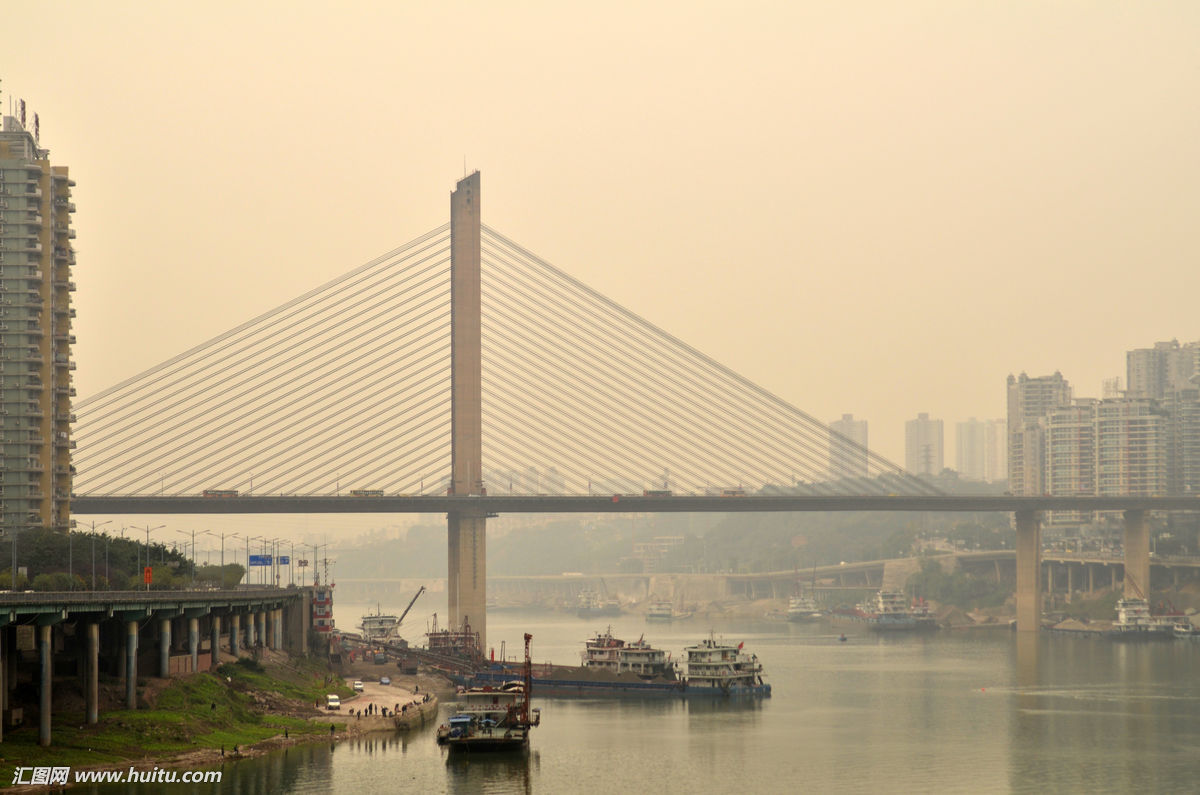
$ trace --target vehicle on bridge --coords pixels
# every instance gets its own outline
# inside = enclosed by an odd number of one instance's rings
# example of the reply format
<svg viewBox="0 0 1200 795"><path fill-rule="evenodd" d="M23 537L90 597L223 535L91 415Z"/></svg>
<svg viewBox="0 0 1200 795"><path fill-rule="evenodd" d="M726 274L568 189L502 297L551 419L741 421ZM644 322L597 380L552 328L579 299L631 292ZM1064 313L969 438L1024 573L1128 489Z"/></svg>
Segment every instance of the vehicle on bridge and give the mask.
<svg viewBox="0 0 1200 795"><path fill-rule="evenodd" d="M384 490L368 489L357 489L350 492L351 495L357 497L384 497Z"/></svg>
<svg viewBox="0 0 1200 795"><path fill-rule="evenodd" d="M239 497L239 491L235 489L207 489L203 491L202 496L208 498L220 498Z"/></svg>

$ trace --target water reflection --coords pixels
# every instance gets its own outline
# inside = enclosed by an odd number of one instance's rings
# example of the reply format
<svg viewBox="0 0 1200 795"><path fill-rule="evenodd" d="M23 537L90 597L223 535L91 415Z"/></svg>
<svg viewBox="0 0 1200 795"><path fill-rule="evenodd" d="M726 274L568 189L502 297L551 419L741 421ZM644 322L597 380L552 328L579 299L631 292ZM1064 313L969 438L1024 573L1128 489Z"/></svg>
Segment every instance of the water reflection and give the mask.
<svg viewBox="0 0 1200 795"><path fill-rule="evenodd" d="M1075 791L1116 792L1172 790L1195 778L1194 748L1199 736L1194 714L1200 699L1190 681L1177 681L1178 673L1190 666L1169 643L1120 643L1101 638L1040 637L1028 646L1017 646L1017 685L1011 741L1010 782L1013 792Z"/></svg>
<svg viewBox="0 0 1200 795"><path fill-rule="evenodd" d="M540 768L540 755L537 750L527 750L523 752L477 753L450 753L445 751L448 791L468 793L488 792L493 793L531 793L533 789L533 772Z"/></svg>

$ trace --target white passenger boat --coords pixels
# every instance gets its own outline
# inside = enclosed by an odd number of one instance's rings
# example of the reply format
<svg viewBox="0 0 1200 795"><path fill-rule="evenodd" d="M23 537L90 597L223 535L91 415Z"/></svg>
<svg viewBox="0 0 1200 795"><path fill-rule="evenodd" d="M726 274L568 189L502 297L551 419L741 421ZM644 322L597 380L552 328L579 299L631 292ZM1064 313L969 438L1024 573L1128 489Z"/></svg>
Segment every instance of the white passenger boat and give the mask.
<svg viewBox="0 0 1200 795"><path fill-rule="evenodd" d="M753 695L770 696L771 686L763 682L763 668L756 655L743 653L743 642L735 646L716 640L711 631L709 636L696 645L685 648L686 675L683 680L685 688L692 693L707 692L717 695Z"/></svg>
<svg viewBox="0 0 1200 795"><path fill-rule="evenodd" d="M789 602L786 615L788 622L808 622L818 620L823 617L824 613L814 599L810 596L794 596L789 598Z"/></svg>
<svg viewBox="0 0 1200 795"><path fill-rule="evenodd" d="M1117 601L1117 619L1107 634L1112 640L1129 641L1168 639L1174 637L1174 621L1168 618L1153 616L1148 601L1141 598L1122 598Z"/></svg>

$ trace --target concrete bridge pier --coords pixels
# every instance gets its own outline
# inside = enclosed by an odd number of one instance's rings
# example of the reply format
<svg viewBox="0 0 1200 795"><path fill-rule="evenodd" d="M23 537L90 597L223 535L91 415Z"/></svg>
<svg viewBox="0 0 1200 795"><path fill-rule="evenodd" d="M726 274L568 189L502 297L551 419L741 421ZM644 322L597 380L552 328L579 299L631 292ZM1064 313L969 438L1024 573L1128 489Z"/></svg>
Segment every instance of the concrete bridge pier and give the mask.
<svg viewBox="0 0 1200 795"><path fill-rule="evenodd" d="M158 676L162 678L168 678L170 674L171 628L172 621L171 618L161 618L159 622L159 671Z"/></svg>
<svg viewBox="0 0 1200 795"><path fill-rule="evenodd" d="M486 644L486 604L485 581L486 564L485 531L486 518L479 516L463 516L457 512L448 515L449 534L449 554L448 603L451 625L458 630L464 622L469 623L472 630L479 633L480 644Z"/></svg>
<svg viewBox="0 0 1200 795"><path fill-rule="evenodd" d="M230 616L230 627L229 631L230 645L230 651L233 656L237 657L239 654L239 636L241 631L240 620L240 614L234 611Z"/></svg>
<svg viewBox="0 0 1200 795"><path fill-rule="evenodd" d="M99 660L99 623L95 621L89 621L86 625L86 699L87 724L98 724L98 682Z"/></svg>
<svg viewBox="0 0 1200 795"><path fill-rule="evenodd" d="M44 747L49 746L51 742L52 679L53 675L53 653L52 636L53 626L49 623L38 625L38 641L40 656L40 687L38 744Z"/></svg>
<svg viewBox="0 0 1200 795"><path fill-rule="evenodd" d="M272 648L277 651L283 649L283 640L282 635L283 631L282 608L277 608L272 611L274 626L274 643Z"/></svg>
<svg viewBox="0 0 1200 795"><path fill-rule="evenodd" d="M194 616L188 616L188 648L191 660L191 670L194 674L198 670L199 630L199 618Z"/></svg>
<svg viewBox="0 0 1200 795"><path fill-rule="evenodd" d="M1040 625L1042 595L1040 571L1041 563L1040 517L1036 511L1017 511L1015 515L1016 523L1016 610L1017 631L1022 632L1038 632Z"/></svg>
<svg viewBox="0 0 1200 795"><path fill-rule="evenodd" d="M137 708L136 688L137 674L137 661L139 621L134 619L126 621L126 697L127 709L133 710Z"/></svg>
<svg viewBox="0 0 1200 795"><path fill-rule="evenodd" d="M220 640L221 630L221 617L216 614L212 614L210 621L210 659L211 667L215 670L219 663Z"/></svg>
<svg viewBox="0 0 1200 795"><path fill-rule="evenodd" d="M1124 512L1124 570L1125 574L1124 593L1125 598L1139 598L1150 599L1150 549L1148 524L1146 520L1146 510L1129 510Z"/></svg>
<svg viewBox="0 0 1200 795"><path fill-rule="evenodd" d="M260 610L255 612L255 649L260 644L266 647L266 624L264 611Z"/></svg>

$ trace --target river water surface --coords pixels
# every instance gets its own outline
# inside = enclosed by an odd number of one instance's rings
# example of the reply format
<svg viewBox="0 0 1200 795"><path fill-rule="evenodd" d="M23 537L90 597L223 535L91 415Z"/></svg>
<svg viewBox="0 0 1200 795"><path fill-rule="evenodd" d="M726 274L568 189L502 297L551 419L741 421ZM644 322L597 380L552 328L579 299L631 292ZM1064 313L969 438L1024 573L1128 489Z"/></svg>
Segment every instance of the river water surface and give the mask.
<svg viewBox="0 0 1200 795"><path fill-rule="evenodd" d="M635 641L639 635L676 656L711 630L760 657L774 691L769 699L744 702L535 699L543 714L528 755L458 760L436 745L431 728L402 737L384 736L291 749L226 765L223 785L195 791L239 793L362 793L391 791L485 793L573 793L653 790L657 792L1193 792L1200 772L1200 644L1180 641L1134 644L1055 636L1027 639L1005 630L882 636L850 632L845 643L828 624L794 625L779 621L726 622L697 619L658 625L632 615L610 619L616 636ZM576 665L584 638L605 626L569 615L533 612L497 612L489 615L488 639L497 646L503 638L512 654L525 631L533 633L534 661ZM339 626L353 627L357 605L339 609Z"/></svg>

